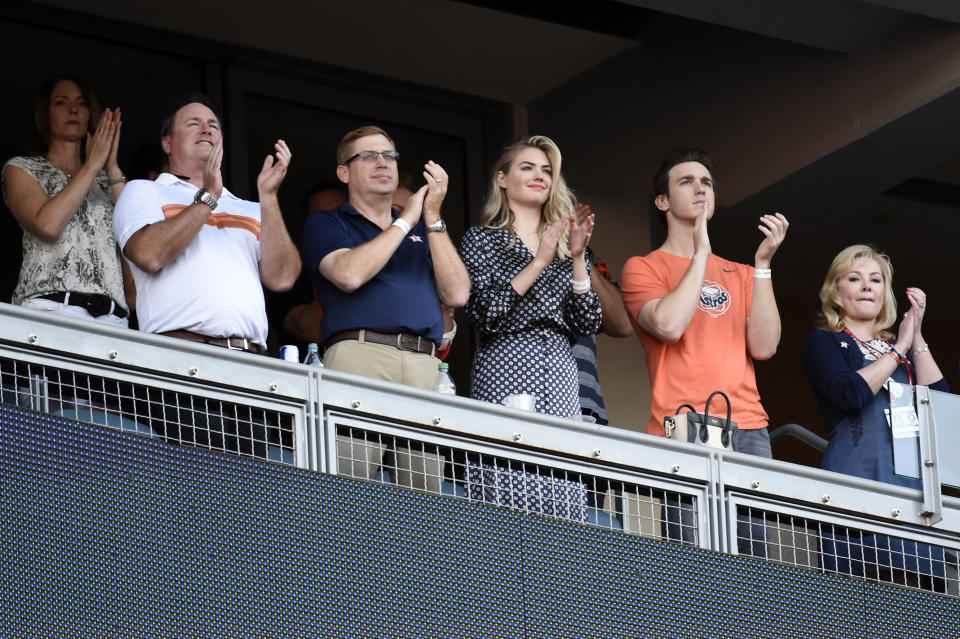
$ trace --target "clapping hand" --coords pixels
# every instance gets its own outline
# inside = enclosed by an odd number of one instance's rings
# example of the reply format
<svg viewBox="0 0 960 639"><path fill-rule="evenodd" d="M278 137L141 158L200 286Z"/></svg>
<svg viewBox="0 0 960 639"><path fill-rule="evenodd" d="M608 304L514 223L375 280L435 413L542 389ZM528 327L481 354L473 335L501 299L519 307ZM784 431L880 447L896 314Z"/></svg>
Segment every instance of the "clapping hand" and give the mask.
<svg viewBox="0 0 960 639"><path fill-rule="evenodd" d="M702 209L695 221L693 238L694 244L694 253L708 256L712 253L712 249L707 229L707 225L712 213L707 202L704 202Z"/></svg>
<svg viewBox="0 0 960 639"><path fill-rule="evenodd" d="M98 170L105 167L110 168L117 167L117 155L121 121L119 108L114 110L106 109L101 116L94 133L87 133L86 154L86 161L94 166Z"/></svg>
<svg viewBox="0 0 960 639"><path fill-rule="evenodd" d="M765 236L758 249L755 255L755 266L759 268L769 268L771 259L785 238L789 224L786 218L780 212L773 215L765 215L760 218L761 224L758 228Z"/></svg>
<svg viewBox="0 0 960 639"><path fill-rule="evenodd" d="M412 229L418 222L426 207L425 201L429 194L430 185L425 185L421 187L408 199L400 217L406 221Z"/></svg>
<svg viewBox="0 0 960 639"><path fill-rule="evenodd" d="M914 287L908 287L906 291L908 299L911 304L911 308L909 312L913 314L914 326L914 344L918 344L922 341L921 334L922 322L925 312L927 296L921 289Z"/></svg>
<svg viewBox="0 0 960 639"><path fill-rule="evenodd" d="M276 152L275 156L267 155L257 179L257 187L262 199L263 195L275 196L286 174L293 155L284 140L279 139L274 146Z"/></svg>
<svg viewBox="0 0 960 639"><path fill-rule="evenodd" d="M590 209L589 205L578 205L576 214L569 216L570 231L569 238L569 245L572 257L579 257L583 255L585 250L589 243L595 224L595 215Z"/></svg>
<svg viewBox="0 0 960 639"><path fill-rule="evenodd" d="M917 320L914 312L915 308L911 307L904 315L904 317L899 326L897 339L894 346L901 354L905 356L912 346L917 328Z"/></svg>
<svg viewBox="0 0 960 639"><path fill-rule="evenodd" d="M449 182L445 170L438 164L431 160L425 165L423 175L427 182L428 189L423 202L423 211L424 223L429 226L435 223L439 220L441 212L441 205L446 195Z"/></svg>
<svg viewBox="0 0 960 639"><path fill-rule="evenodd" d="M221 167L223 152L223 141L221 137L214 145L208 157L203 176L203 188L211 194L215 199L219 200L222 194L223 189Z"/></svg>
<svg viewBox="0 0 960 639"><path fill-rule="evenodd" d="M545 266L551 262L556 255L559 242L567 228L573 223L575 223L575 216L571 214L547 226L541 235L535 256L536 260Z"/></svg>
<svg viewBox="0 0 960 639"><path fill-rule="evenodd" d="M119 142L122 123L120 109L118 106L112 113L114 129L110 150L106 162L105 167L108 174L122 173L119 168L118 161Z"/></svg>

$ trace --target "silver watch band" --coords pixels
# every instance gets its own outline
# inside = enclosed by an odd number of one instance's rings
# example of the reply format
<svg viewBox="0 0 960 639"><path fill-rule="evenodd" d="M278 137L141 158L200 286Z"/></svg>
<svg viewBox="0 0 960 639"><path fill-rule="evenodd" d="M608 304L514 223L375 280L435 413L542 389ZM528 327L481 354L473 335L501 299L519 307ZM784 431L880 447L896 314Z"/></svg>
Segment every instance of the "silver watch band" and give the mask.
<svg viewBox="0 0 960 639"><path fill-rule="evenodd" d="M195 195L194 199L194 203L203 203L212 209L210 210L215 210L218 204L218 200L212 196L209 192L204 189L199 189Z"/></svg>

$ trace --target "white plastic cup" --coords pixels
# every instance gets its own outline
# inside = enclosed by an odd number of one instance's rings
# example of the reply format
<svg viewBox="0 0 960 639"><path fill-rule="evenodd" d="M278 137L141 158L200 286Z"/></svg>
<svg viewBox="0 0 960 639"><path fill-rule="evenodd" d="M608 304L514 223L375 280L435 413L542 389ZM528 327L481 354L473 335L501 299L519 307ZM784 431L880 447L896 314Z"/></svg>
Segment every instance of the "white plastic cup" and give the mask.
<svg viewBox="0 0 960 639"><path fill-rule="evenodd" d="M285 345L281 347L281 357L284 361L298 363L300 362L299 353L299 349L297 345Z"/></svg>
<svg viewBox="0 0 960 639"><path fill-rule="evenodd" d="M520 394L513 394L505 397L501 402L506 406L522 410L533 412L536 410L536 396L529 394L522 393Z"/></svg>

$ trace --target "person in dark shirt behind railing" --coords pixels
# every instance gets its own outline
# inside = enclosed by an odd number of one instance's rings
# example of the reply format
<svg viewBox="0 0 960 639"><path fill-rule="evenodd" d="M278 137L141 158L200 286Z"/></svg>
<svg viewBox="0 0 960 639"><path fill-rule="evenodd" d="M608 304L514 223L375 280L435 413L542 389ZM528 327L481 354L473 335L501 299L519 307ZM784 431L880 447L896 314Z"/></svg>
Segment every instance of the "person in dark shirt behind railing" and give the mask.
<svg viewBox="0 0 960 639"><path fill-rule="evenodd" d="M337 150L338 178L348 186L348 202L334 211L312 216L304 230L304 254L324 313L323 330L326 347L324 362L329 368L430 389L437 378L439 360L435 357L445 330L441 303L456 309L466 304L471 282L440 216L440 207L447 191L447 174L440 165L429 161L422 172L427 182L408 201L402 213L391 206L398 182L398 154L391 138L379 127L368 126L346 133Z"/></svg>
<svg viewBox="0 0 960 639"><path fill-rule="evenodd" d="M334 211L312 216L304 229L304 255L323 311L324 363L330 369L372 377L431 390L438 376L438 352L444 333L444 317L440 303L455 309L466 304L471 282L439 214L448 187L447 174L441 166L431 161L424 166L423 177L428 182L409 198L402 210L392 206L398 184L398 155L393 140L380 127L368 126L346 133L337 150L337 175L348 188L348 202ZM442 455L433 447L422 447L413 452L406 444L368 440L360 433L338 432L338 458L352 476L389 478L389 471L395 469L399 484L440 492L444 472Z"/></svg>
<svg viewBox="0 0 960 639"><path fill-rule="evenodd" d="M612 337L626 337L633 333L631 322L624 306L619 284L611 278L610 270L606 263L598 260L596 254L588 247L586 253L592 267L590 274L591 284L600 299L602 314L602 321L598 333L579 337L571 349L577 364L581 410L584 420L607 425L609 421L599 377L599 364L597 346L597 334L602 333ZM578 203L576 209L578 217L596 214L588 204Z"/></svg>
<svg viewBox="0 0 960 639"><path fill-rule="evenodd" d="M921 490L922 480L898 474L894 464L894 441L914 442L910 435L918 426L916 414L911 411L893 411L891 381L906 385L921 384L945 392L949 389L921 331L928 300L923 290L911 286L905 292L910 306L900 323L895 342L891 330L898 317L892 283L893 268L887 255L867 245L853 245L842 250L833 260L820 291L821 311L817 329L807 337L804 347L804 372L814 391L829 440L821 465L824 469ZM852 540L831 530L824 533L822 543L824 566L831 570L912 585L944 577L944 549L880 535L868 535Z"/></svg>
<svg viewBox="0 0 960 639"><path fill-rule="evenodd" d="M283 323L283 329L289 335L306 344L310 343L323 344L322 324L323 310L317 299L309 273L305 273L306 287L312 292L313 300L292 307L286 314ZM310 190L304 199L303 207L304 221L308 220L315 214L322 211L331 211L339 207L346 201L347 195L345 188L341 183L324 182L317 185ZM297 291L302 288L298 279Z"/></svg>

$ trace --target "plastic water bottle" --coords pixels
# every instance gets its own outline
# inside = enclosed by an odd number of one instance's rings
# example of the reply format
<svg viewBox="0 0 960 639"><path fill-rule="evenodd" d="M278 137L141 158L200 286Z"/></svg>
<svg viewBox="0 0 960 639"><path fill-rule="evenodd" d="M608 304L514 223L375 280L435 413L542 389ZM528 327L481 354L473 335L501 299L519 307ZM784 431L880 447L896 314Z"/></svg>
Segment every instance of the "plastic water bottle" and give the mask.
<svg viewBox="0 0 960 639"><path fill-rule="evenodd" d="M447 363L440 363L438 367L438 374L433 389L442 394L456 395L456 389L455 384L448 372L449 366Z"/></svg>
<svg viewBox="0 0 960 639"><path fill-rule="evenodd" d="M308 343L307 354L303 363L308 366L325 367L319 355L317 343Z"/></svg>

